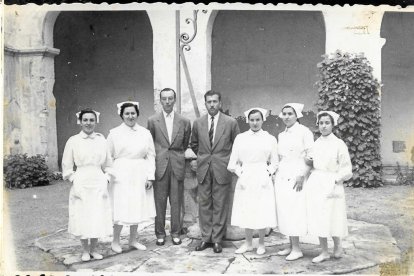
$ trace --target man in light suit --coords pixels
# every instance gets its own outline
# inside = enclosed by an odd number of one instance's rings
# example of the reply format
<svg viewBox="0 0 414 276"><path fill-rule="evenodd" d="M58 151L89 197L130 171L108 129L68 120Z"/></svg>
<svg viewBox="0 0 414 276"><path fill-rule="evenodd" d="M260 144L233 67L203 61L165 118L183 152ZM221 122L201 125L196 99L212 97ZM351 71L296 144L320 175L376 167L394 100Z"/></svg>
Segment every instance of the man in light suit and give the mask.
<svg viewBox="0 0 414 276"><path fill-rule="evenodd" d="M214 91L208 91L204 96L207 114L194 121L193 126L191 142L191 148L197 155L197 171L199 206L199 219L202 238L202 242L194 250L201 251L212 245L215 253L223 252L221 243L226 233L226 225L228 209L228 199L230 186L232 175L227 169L233 143L237 135L240 131L236 120L220 112L221 104L221 93Z"/></svg>
<svg viewBox="0 0 414 276"><path fill-rule="evenodd" d="M159 113L154 115L148 119L148 128L153 137L156 154L156 173L155 171L156 180L154 184L154 196L156 209L155 228L155 233L157 237L156 244L160 246L165 245L165 220L167 200L169 198L171 209L171 231L172 241L174 245L181 244L180 234L181 232L181 207L183 203L184 191L185 161L184 153L188 146L191 133L191 125L190 121L179 114L174 112L173 109L176 99L176 94L174 90L170 88L164 88L160 93L160 100L163 110Z"/></svg>

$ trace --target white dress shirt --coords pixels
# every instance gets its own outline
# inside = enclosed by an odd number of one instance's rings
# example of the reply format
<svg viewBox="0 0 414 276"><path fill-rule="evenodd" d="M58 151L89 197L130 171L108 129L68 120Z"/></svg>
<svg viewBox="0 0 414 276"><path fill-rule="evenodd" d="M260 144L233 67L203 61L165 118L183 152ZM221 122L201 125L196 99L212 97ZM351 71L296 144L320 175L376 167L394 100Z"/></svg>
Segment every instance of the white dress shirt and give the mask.
<svg viewBox="0 0 414 276"><path fill-rule="evenodd" d="M214 125L213 140L212 142L214 143L216 131L217 129L218 120L220 112L218 112L214 117ZM211 126L211 117L212 117L208 112L208 131L210 130Z"/></svg>
<svg viewBox="0 0 414 276"><path fill-rule="evenodd" d="M174 111L171 111L168 115L164 110L162 111L163 113L166 124L166 126L168 134L169 141L171 144L172 135L173 125L174 115Z"/></svg>

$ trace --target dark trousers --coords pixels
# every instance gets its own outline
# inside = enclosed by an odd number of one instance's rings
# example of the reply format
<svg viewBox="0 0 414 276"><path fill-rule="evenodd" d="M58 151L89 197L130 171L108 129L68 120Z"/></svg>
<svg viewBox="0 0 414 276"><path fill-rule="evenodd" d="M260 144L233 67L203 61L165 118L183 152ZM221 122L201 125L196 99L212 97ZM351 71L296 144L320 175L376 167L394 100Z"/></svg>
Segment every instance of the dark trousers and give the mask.
<svg viewBox="0 0 414 276"><path fill-rule="evenodd" d="M180 236L181 228L181 211L183 200L184 187L183 186L183 181L178 181L174 174L170 162L167 167L166 171L163 177L154 183L154 195L156 211L155 226L155 233L158 238L165 238L166 235L165 230L165 221L167 202L168 197L171 208L171 236L175 238Z"/></svg>
<svg viewBox="0 0 414 276"><path fill-rule="evenodd" d="M226 226L228 211L229 184L218 184L214 176L214 172L210 167L202 184L198 186L199 219L202 237L202 241L207 242L220 243L223 239L226 232Z"/></svg>

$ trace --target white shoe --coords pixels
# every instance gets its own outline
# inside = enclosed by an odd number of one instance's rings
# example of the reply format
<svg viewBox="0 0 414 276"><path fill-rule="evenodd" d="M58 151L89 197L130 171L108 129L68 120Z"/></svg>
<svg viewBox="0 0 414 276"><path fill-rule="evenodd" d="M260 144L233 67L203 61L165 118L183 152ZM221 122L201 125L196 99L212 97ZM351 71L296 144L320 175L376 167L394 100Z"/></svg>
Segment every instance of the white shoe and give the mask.
<svg viewBox="0 0 414 276"><path fill-rule="evenodd" d="M96 260L100 260L103 259L103 256L100 254L96 252L91 252L90 254L92 257L93 258Z"/></svg>
<svg viewBox="0 0 414 276"><path fill-rule="evenodd" d="M83 253L82 254L81 259L84 263L85 262L90 260L90 256L89 252L85 252Z"/></svg>
<svg viewBox="0 0 414 276"><path fill-rule="evenodd" d="M334 254L333 255L335 259L337 259L342 258L343 254L343 251L341 247L340 249L334 250Z"/></svg>
<svg viewBox="0 0 414 276"><path fill-rule="evenodd" d="M286 248L286 249L278 251L277 254L277 255L282 256L286 256L290 254L291 252L291 248Z"/></svg>
<svg viewBox="0 0 414 276"><path fill-rule="evenodd" d="M257 249L256 253L259 255L261 255L265 254L266 250L265 251L265 246L259 246Z"/></svg>
<svg viewBox="0 0 414 276"><path fill-rule="evenodd" d="M292 252L284 259L288 261L293 261L303 257L303 253L301 252Z"/></svg>
<svg viewBox="0 0 414 276"><path fill-rule="evenodd" d="M251 246L252 245L248 246L245 244L244 243L241 247L236 250L235 251L236 254L242 254L246 252L253 251L253 247Z"/></svg>
<svg viewBox="0 0 414 276"><path fill-rule="evenodd" d="M312 259L312 262L315 263L320 263L326 260L329 260L330 258L330 256L329 255L321 254L320 255Z"/></svg>
<svg viewBox="0 0 414 276"><path fill-rule="evenodd" d="M134 248L138 250L142 250L143 251L147 249L146 246L138 242L136 242L134 243L129 245L129 246Z"/></svg>
<svg viewBox="0 0 414 276"><path fill-rule="evenodd" d="M114 252L118 253L122 253L122 249L120 245L118 244L113 243L111 244L111 248Z"/></svg>

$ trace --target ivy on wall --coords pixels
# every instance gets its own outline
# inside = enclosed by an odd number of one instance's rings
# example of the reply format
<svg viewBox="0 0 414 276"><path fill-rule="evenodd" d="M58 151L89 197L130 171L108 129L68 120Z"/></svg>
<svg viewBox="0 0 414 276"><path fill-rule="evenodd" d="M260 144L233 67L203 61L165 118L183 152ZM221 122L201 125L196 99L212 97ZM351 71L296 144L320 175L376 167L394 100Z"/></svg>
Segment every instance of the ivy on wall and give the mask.
<svg viewBox="0 0 414 276"><path fill-rule="evenodd" d="M356 187L376 187L382 185L382 166L380 152L380 84L374 77L372 73L373 69L367 59L361 54L357 54L343 53L338 51L333 54L324 56L324 58L317 66L319 70L319 80L316 84L318 89L319 99L317 103L318 110L329 110L334 111L341 116L335 131L335 134L347 144L353 166L353 176L345 185Z"/></svg>

